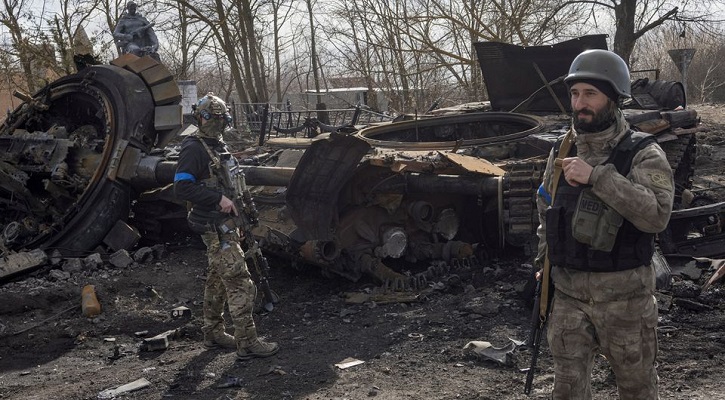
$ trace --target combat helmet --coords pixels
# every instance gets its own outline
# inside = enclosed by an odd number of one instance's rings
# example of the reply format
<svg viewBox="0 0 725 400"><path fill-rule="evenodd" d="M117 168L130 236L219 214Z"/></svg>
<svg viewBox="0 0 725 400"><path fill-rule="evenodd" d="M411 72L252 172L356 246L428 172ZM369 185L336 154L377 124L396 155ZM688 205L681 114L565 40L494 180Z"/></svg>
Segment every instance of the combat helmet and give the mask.
<svg viewBox="0 0 725 400"><path fill-rule="evenodd" d="M192 114L199 122L199 129L203 136L214 137L219 137L226 126L232 123L232 118L225 102L220 98L215 96L213 92L208 92L205 96L201 98L193 108ZM201 125L202 120L208 121Z"/></svg>
<svg viewBox="0 0 725 400"><path fill-rule="evenodd" d="M573 61L570 67L568 74L563 81L570 86L572 81L600 80L609 83L618 96L627 98L631 97L631 87L629 70L625 62L620 56L613 52L599 49L592 49L580 53Z"/></svg>

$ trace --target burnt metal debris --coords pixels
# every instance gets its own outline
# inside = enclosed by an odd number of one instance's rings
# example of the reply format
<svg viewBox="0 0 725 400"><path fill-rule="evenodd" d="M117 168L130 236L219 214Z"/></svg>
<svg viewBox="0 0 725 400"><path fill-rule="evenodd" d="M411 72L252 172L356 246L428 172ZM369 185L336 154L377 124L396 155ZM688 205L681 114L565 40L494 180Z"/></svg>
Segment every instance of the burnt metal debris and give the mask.
<svg viewBox="0 0 725 400"><path fill-rule="evenodd" d="M469 269L504 251L532 255L538 218L534 198L545 167L546 157L556 138L567 130L571 121L560 109L569 105L560 79L569 63L560 60L599 44L600 37L579 39L561 46L522 49L498 44L476 44L484 76L492 88L490 102L433 110L424 115L402 116L394 122L377 124L343 133L335 130L308 138L272 138L255 151L239 154L246 173L259 213L260 224L253 231L264 251L291 259L294 266L314 265L324 273L357 280L366 275L378 278L390 291L427 287L431 278L450 273L451 267ZM164 229L185 229L185 206L175 201L169 189L175 169L174 149L166 145L183 131L180 93L168 70L154 59L127 54L105 66L92 66L52 83L33 96L20 95L26 102L10 114L0 129L0 226L2 255L25 254L22 265L0 264L0 279L37 267L40 257L29 258L34 250L77 258L99 249L109 253L131 248L141 241L163 240ZM667 154L675 175L677 189L676 208L667 231L658 236L663 253L710 258L723 254L725 203L716 203L692 190L696 141L695 134L701 130L697 112L676 99L682 85L654 80L637 82L636 95L625 111L627 120L637 129L654 134ZM502 79L512 64L531 79L507 90L514 80ZM419 265L417 274L405 273L411 265Z"/></svg>
<svg viewBox="0 0 725 400"><path fill-rule="evenodd" d="M175 171L161 167L164 157L151 155L154 149L163 148L182 126L181 94L169 71L155 59L127 54L106 65L90 66L78 73L58 79L33 96L19 95L25 102L6 117L0 129L0 242L3 254L39 249L47 252L58 250L63 256L81 256L105 243L111 250L134 245L134 228L126 223L136 191L161 186L159 182L169 180ZM19 272L13 265L6 265L0 271L0 278ZM124 232L131 233L131 240L118 240ZM168 178L156 179L162 173L169 173Z"/></svg>

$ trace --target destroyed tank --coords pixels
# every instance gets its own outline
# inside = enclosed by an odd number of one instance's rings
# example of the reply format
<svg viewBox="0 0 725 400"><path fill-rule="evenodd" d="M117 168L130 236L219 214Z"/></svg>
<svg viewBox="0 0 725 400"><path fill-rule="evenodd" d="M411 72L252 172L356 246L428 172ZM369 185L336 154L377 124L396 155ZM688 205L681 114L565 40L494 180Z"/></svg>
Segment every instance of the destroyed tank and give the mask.
<svg viewBox="0 0 725 400"><path fill-rule="evenodd" d="M255 197L262 225L256 232L266 249L321 268L325 272L356 280L367 273L384 280L402 280L403 285L419 280L422 276L404 277L399 273L420 262L441 262L448 266L481 262L494 255L510 252L532 256L536 246L535 231L539 223L534 194L540 184L549 151L560 134L565 133L570 123L568 117L541 116L485 111L418 119L365 128L354 135L335 134L311 140L307 149L277 149L269 159L278 167L246 167L248 182L256 187ZM687 213L682 195L692 186L692 168L696 114L688 110L683 112L659 111L653 113L627 112L629 121L678 120L678 125L657 133L677 178L678 208ZM680 226L670 233L668 252L683 252L690 226ZM709 229L719 232L719 207L705 211L711 222L702 222L701 232ZM270 146L284 146L286 140L271 140ZM649 124L632 125L641 130Z"/></svg>
<svg viewBox="0 0 725 400"><path fill-rule="evenodd" d="M88 66L77 73L56 80L32 96L15 92L25 102L8 115L0 128L0 249L5 257L17 251L39 249L34 259L20 258L22 262L4 263L0 269L0 277L9 276L30 266L41 263L46 253L61 256L82 256L102 245L112 250L133 246L139 235L134 228L125 223L129 216L132 201L141 190L160 186L157 175L167 175L160 181L167 182L173 177L174 164L164 164L163 157L151 155L154 149L163 148L182 126L181 93L167 68L149 56L140 58L128 53L106 65Z"/></svg>
<svg viewBox="0 0 725 400"><path fill-rule="evenodd" d="M568 129L566 90L555 81L581 49L601 46L601 37L552 46L522 49L501 44L477 45L490 102L440 110L421 116L404 116L390 123L319 135L311 139L281 138L268 141L265 149L255 149L256 158L240 156L259 211L259 225L253 232L267 254L277 254L293 261L292 266L314 265L325 274L357 280L368 274L396 289L426 287L428 278L452 268L472 266L502 252L533 255L538 220L534 199L545 166L546 155L558 136ZM163 227L185 228L186 206L175 201L169 189L175 169L174 151L165 146L183 130L179 89L164 66L150 58L126 55L105 66L92 66L50 84L10 114L0 129L0 225L4 255L25 254L38 249L43 255L82 256L92 251L106 252L132 248L140 239L163 240ZM665 252L709 256L722 251L722 204L700 204L689 195L698 122L696 111L687 109L683 98L672 107L672 96L652 87L677 88L678 83L640 82L626 118L638 129L656 134L674 169L678 188L678 205L668 231L659 238ZM0 279L42 264L42 260L0 264ZM539 79L525 84L525 79L507 79L506 72ZM501 64L492 70L484 59ZM533 49L536 56L518 54Z"/></svg>
<svg viewBox="0 0 725 400"><path fill-rule="evenodd" d="M256 232L268 250L320 267L322 271L356 280L368 273L397 287L418 286L430 275L430 265L452 266L482 262L488 257L507 252L532 256L536 248L535 230L539 224L534 195L540 183L548 153L560 135L570 128L568 96L562 80L572 59L586 48L607 48L603 36L591 36L553 46L524 48L498 43L476 43L491 102L462 105L421 115L402 116L394 122L365 127L352 135L336 133L320 135L312 139L288 138L271 139L266 143L274 150L267 162L276 166L266 171L288 176L275 184L256 177L265 167L247 168L254 185L259 185L256 199L261 211L262 226ZM624 114L634 129L654 134L667 155L674 173L676 188L675 210L669 228L658 237L662 252L709 257L723 252L721 223L725 203L710 204L691 195L697 132L701 129L696 111L687 108L681 83L642 79L632 83L633 99L625 105ZM423 273L412 273L421 262Z"/></svg>

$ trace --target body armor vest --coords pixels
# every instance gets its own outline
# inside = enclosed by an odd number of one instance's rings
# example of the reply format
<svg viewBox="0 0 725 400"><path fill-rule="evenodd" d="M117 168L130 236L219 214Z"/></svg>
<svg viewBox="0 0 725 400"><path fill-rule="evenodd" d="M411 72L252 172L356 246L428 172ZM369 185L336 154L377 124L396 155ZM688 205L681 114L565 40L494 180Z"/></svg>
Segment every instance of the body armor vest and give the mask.
<svg viewBox="0 0 725 400"><path fill-rule="evenodd" d="M199 181L205 186L217 190L228 197L235 188L228 188L224 187L220 169L226 167L224 155L232 156L225 149L222 153L212 149L201 137L195 137L205 149L210 158L209 167L209 177ZM228 215L215 210L204 210L194 206L190 211L187 218L190 227L194 232L202 234L202 233L215 231L220 221L228 218Z"/></svg>
<svg viewBox="0 0 725 400"><path fill-rule="evenodd" d="M587 245L577 241L572 234L572 222L580 193L589 185L570 186L561 173L554 202L546 214L546 236L549 258L552 264L560 267L592 272L608 272L626 270L650 264L654 249L654 234L642 232L626 219L618 230L614 245L610 252L593 250ZM613 164L619 173L624 176L629 174L634 156L647 145L655 141L654 137L648 134L630 130L613 150L605 164ZM576 155L576 146L572 146L572 154L558 156L562 158ZM554 146L557 153L561 140Z"/></svg>

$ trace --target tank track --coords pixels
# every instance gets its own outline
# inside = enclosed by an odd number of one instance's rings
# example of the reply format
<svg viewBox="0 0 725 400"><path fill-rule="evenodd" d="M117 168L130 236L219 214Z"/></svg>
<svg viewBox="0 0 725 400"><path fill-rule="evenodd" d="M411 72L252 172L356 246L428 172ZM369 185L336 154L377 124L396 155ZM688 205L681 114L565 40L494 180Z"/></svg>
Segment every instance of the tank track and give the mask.
<svg viewBox="0 0 725 400"><path fill-rule="evenodd" d="M513 246L524 246L530 242L539 224L538 214L535 199L535 194L541 182L546 165L546 159L537 159L533 160L527 160L508 165L503 198L504 208L503 214L505 238L506 243Z"/></svg>
<svg viewBox="0 0 725 400"><path fill-rule="evenodd" d="M445 284L454 284L461 279L461 275L471 274L475 269L483 267L475 255L461 259L452 259L449 263L442 260L432 262L426 270L399 278L385 280L381 285L372 289L371 295L382 295L401 292L412 292L420 294L427 289L430 289L434 282L441 282Z"/></svg>
<svg viewBox="0 0 725 400"><path fill-rule="evenodd" d="M696 134L679 135L676 140L669 141L659 144L665 152L673 172L675 187L675 208L679 208L682 204L682 192L692 188L695 169L696 145Z"/></svg>

